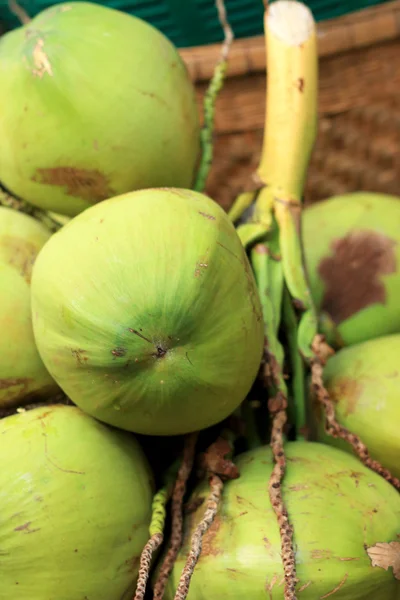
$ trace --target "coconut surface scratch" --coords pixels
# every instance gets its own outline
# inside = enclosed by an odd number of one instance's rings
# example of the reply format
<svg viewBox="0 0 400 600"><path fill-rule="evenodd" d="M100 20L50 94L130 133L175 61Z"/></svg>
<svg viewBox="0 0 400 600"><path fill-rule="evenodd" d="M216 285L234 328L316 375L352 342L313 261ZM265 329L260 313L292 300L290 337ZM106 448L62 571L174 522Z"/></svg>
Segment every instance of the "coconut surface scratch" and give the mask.
<svg viewBox="0 0 400 600"><path fill-rule="evenodd" d="M33 53L34 70L32 72L34 76L41 78L47 73L51 77L53 76L53 72L51 64L47 55L44 49L44 40L41 38L37 40L34 48Z"/></svg>
<svg viewBox="0 0 400 600"><path fill-rule="evenodd" d="M346 582L348 578L348 574L346 573L343 578L335 588L326 594L320 597L321 599L322 600L331 596L341 589Z"/></svg>

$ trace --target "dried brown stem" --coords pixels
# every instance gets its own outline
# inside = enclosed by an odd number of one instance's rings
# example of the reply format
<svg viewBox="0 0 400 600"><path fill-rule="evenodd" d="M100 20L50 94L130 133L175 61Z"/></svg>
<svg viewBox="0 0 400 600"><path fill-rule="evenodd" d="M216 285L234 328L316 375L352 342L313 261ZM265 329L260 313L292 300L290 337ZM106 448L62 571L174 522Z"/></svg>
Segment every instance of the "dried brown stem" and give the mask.
<svg viewBox="0 0 400 600"><path fill-rule="evenodd" d="M154 589L154 600L162 600L166 585L174 564L182 542L183 516L183 499L185 494L187 481L192 469L194 459L195 449L198 434L194 433L187 436L185 440L182 463L178 472L172 496L172 505L171 509L172 521L172 527L171 538L169 548L160 569L159 574Z"/></svg>
<svg viewBox="0 0 400 600"><path fill-rule="evenodd" d="M224 34L224 41L221 52L221 60L226 61L228 57L231 44L232 44L234 37L233 31L227 19L226 9L225 7L224 0L214 0L217 8L219 20Z"/></svg>
<svg viewBox="0 0 400 600"><path fill-rule="evenodd" d="M143 600L145 596L146 588L147 583L151 566L152 557L154 553L163 542L163 535L160 533L155 533L146 544L141 554L138 578L134 600Z"/></svg>
<svg viewBox="0 0 400 600"><path fill-rule="evenodd" d="M35 210L33 206L23 202L20 200L15 198L9 194L4 191L0 187L0 204L5 207L10 208L19 212L33 216Z"/></svg>
<svg viewBox="0 0 400 600"><path fill-rule="evenodd" d="M22 25L26 25L27 24L31 21L31 19L28 14L22 6L15 0L9 0L9 3L8 3L10 11L17 17Z"/></svg>
<svg viewBox="0 0 400 600"><path fill-rule="evenodd" d="M285 600L296 600L296 595L295 588L298 581L296 571L296 566L295 553L293 543L293 528L290 523L287 510L283 500L282 491L282 483L286 469L286 460L284 450L284 439L283 430L287 420L287 400L282 392L278 392L276 396L269 401L269 410L273 417L271 439L271 446L275 463L269 482L269 494L272 506L276 515L280 531L282 559L283 563L285 580L284 596Z"/></svg>
<svg viewBox="0 0 400 600"><path fill-rule="evenodd" d="M232 452L232 447L229 441L220 436L215 442L211 444L201 458L200 463L207 473L220 476L223 480L230 479L235 479L239 477L239 473L238 469L229 456Z"/></svg>
<svg viewBox="0 0 400 600"><path fill-rule="evenodd" d="M19 199L15 198L2 190L0 186L0 206L6 207L30 216L43 224L49 231L53 233L57 231L61 228L61 224L56 221L46 212L36 208L29 204Z"/></svg>
<svg viewBox="0 0 400 600"><path fill-rule="evenodd" d="M211 526L216 516L221 498L223 487L223 483L220 477L213 475L210 479L210 494L207 500L205 512L202 520L196 528L191 540L191 549L182 572L174 600L186 600L189 590L190 582L202 550L202 546L203 536Z"/></svg>
<svg viewBox="0 0 400 600"><path fill-rule="evenodd" d="M323 370L326 360L327 354L326 350L327 346L323 341L321 336L317 336L313 344L313 349L316 357L312 363L311 367L312 383L316 399L320 402L324 409L325 415L325 429L328 435L333 437L342 439L351 445L363 464L380 475L390 483L397 489L400 490L400 480L391 473L388 469L384 467L377 461L371 458L367 447L358 436L339 424L336 418L334 404L323 382Z"/></svg>
<svg viewBox="0 0 400 600"><path fill-rule="evenodd" d="M271 445L275 464L269 480L269 492L270 500L278 522L280 532L282 557L285 581L284 596L285 600L296 600L295 588L297 583L296 562L293 541L293 528L290 523L287 510L282 496L282 482L284 478L286 469L286 459L284 449L284 430L287 420L287 396L286 387L283 377L281 365L267 343L265 350L264 376L268 389L276 391L275 395L269 399L268 408L272 418Z"/></svg>

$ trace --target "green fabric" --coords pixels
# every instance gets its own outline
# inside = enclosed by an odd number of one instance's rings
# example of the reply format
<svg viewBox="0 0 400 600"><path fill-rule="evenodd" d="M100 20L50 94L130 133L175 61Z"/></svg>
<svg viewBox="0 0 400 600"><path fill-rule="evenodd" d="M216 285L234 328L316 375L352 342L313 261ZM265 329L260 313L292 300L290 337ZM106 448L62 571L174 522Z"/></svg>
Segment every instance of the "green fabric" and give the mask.
<svg viewBox="0 0 400 600"><path fill-rule="evenodd" d="M121 0L111 0L100 3L135 15L149 22L162 31L177 47L184 47L209 44L222 40L222 34L217 15L214 0L129 0L125 2ZM263 0L225 0L230 22L234 30L236 38L240 38L263 34ZM319 21L350 13L367 7L384 3L389 0L343 0L339 3L335 0L308 0L306 2L313 12L315 19ZM51 2L44 0L20 0L20 3L30 16L34 16L46 7L59 2ZM0 0L0 19L7 28L13 28L18 26L18 21L10 12L8 8L8 0Z"/></svg>

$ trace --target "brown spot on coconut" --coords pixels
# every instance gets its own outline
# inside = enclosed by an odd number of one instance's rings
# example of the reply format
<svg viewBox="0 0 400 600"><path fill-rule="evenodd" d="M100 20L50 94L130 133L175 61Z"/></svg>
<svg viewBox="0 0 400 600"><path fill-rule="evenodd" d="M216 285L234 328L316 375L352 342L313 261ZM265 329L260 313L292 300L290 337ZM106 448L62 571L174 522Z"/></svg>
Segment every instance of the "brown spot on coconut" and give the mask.
<svg viewBox="0 0 400 600"><path fill-rule="evenodd" d="M2 36L0 59L2 66L0 74L0 128L2 133L0 141L0 181L22 199L43 209L73 216L100 200L132 190L160 186L192 187L200 149L200 124L194 87L183 61L174 45L158 30L143 20L116 9L89 2L74 2L68 9L62 2L59 10L47 7L21 27Z"/></svg>
<svg viewBox="0 0 400 600"><path fill-rule="evenodd" d="M351 232L344 237L333 241L331 246L333 255L321 260L318 271L325 284L325 291L322 302L321 309L327 312L337 325L341 323L364 308L377 303L386 304L387 295L383 277L396 272L397 264L395 250L397 242L373 230Z"/></svg>
<svg viewBox="0 0 400 600"><path fill-rule="evenodd" d="M30 283L33 266L36 257L41 247L25 238L17 236L5 235L0 235L0 254L7 263L18 271L21 274L29 285Z"/></svg>
<svg viewBox="0 0 400 600"><path fill-rule="evenodd" d="M360 192L331 198L308 207L303 211L302 226L305 263L312 296L321 318L320 325L330 343L340 347L350 345L392 333L400 332L400 229L400 198L388 195Z"/></svg>
<svg viewBox="0 0 400 600"><path fill-rule="evenodd" d="M33 178L33 181L43 184L62 188L70 196L75 196L83 199L91 203L99 202L115 195L115 193L111 187L107 178L100 170L71 167L63 167L44 168L38 168Z"/></svg>

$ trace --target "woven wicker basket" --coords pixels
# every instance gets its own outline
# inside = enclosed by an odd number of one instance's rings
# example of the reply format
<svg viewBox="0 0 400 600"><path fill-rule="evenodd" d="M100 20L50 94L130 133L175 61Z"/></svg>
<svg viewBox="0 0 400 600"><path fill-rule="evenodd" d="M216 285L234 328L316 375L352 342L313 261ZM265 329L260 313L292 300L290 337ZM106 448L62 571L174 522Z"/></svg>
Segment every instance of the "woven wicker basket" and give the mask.
<svg viewBox="0 0 400 600"><path fill-rule="evenodd" d="M380 5L318 24L320 65L319 82L319 134L309 171L305 197L307 203L317 201L331 195L358 190L367 190L400 195L400 0ZM229 207L238 193L249 186L252 174L258 163L263 134L266 89L264 40L262 36L234 41L231 52L227 80L217 103L215 151L213 167L209 177L207 192L225 208ZM219 45L180 50L196 85L200 110L204 92L220 51Z"/></svg>

